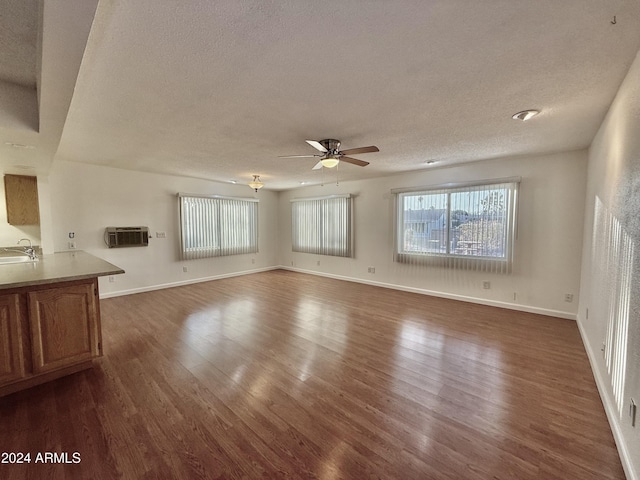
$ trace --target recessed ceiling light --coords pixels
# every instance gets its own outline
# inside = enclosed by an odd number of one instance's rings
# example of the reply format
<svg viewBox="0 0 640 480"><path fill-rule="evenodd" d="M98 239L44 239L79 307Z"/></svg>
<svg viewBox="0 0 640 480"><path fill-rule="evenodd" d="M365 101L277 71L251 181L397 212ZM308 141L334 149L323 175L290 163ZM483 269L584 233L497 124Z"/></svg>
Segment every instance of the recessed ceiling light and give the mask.
<svg viewBox="0 0 640 480"><path fill-rule="evenodd" d="M513 115L512 118L517 120L526 121L532 118L540 113L540 111L531 109L519 112Z"/></svg>
<svg viewBox="0 0 640 480"><path fill-rule="evenodd" d="M229 180L229 182L233 184L237 184L237 181L235 180Z"/></svg>
<svg viewBox="0 0 640 480"><path fill-rule="evenodd" d="M35 146L23 144L16 143L10 142L5 142L5 144L14 148L29 149L35 149Z"/></svg>

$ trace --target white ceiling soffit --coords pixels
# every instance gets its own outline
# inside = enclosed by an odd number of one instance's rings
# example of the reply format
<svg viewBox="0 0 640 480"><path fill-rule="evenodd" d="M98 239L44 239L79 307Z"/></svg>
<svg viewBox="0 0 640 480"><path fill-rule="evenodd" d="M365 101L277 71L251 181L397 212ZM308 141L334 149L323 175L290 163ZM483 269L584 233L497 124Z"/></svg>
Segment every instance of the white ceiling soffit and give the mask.
<svg viewBox="0 0 640 480"><path fill-rule="evenodd" d="M56 158L129 169L245 183L258 173L268 189L284 189L321 181L321 171L312 171L316 158L276 158L281 155L317 153L304 140L340 139L344 149L377 144L381 152L354 156L372 163L366 167L340 164L341 180L365 178L424 168L426 161L435 160L437 166L504 156L554 152L588 147L640 45L640 2L633 0L497 1L423 0L384 2L359 1L211 1L159 2L150 0L100 1ZM514 113L530 108L541 110L539 115L525 123L511 119Z"/></svg>
<svg viewBox="0 0 640 480"><path fill-rule="evenodd" d="M34 175L47 175L57 149L72 96L79 68L98 0L0 0L0 173L16 173Z"/></svg>
<svg viewBox="0 0 640 480"><path fill-rule="evenodd" d="M38 116L38 106L36 84L37 80L38 50L38 34L40 26L39 15L39 0L1 0L0 5L0 128L13 128L37 131L39 127Z"/></svg>

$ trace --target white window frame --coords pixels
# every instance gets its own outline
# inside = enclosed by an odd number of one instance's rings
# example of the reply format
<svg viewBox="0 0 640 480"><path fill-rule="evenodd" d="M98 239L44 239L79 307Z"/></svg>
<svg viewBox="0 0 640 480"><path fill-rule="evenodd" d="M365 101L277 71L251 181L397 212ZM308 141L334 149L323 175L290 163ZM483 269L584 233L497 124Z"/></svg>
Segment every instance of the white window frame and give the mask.
<svg viewBox="0 0 640 480"><path fill-rule="evenodd" d="M258 253L258 199L183 193L178 193L180 210L179 214L180 246L181 259L185 260L242 254Z"/></svg>
<svg viewBox="0 0 640 480"><path fill-rule="evenodd" d="M396 262L402 263L492 271L498 273L511 273L513 268L514 255L517 236L517 214L520 177L506 178L474 182L454 183L418 187L395 189L391 191L395 198L394 238L394 258ZM503 256L490 256L476 255L472 253L458 254L451 250L452 232L452 209L451 198L452 194L477 191L482 189L491 190L505 189L507 194L504 200L506 222L505 229L506 237ZM406 196L434 195L441 194L446 195L445 215L446 221L443 232L445 248L445 252L427 251L410 251L406 249L405 224L403 203Z"/></svg>
<svg viewBox="0 0 640 480"><path fill-rule="evenodd" d="M345 257L353 257L352 232L352 216L353 200L350 194L319 197L291 199L292 210L292 251L296 252Z"/></svg>

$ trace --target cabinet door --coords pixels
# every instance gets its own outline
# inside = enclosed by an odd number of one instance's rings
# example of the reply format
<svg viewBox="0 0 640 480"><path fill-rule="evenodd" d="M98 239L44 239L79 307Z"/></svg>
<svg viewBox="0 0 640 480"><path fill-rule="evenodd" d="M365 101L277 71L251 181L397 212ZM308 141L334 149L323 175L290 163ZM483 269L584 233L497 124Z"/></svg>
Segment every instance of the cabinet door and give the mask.
<svg viewBox="0 0 640 480"><path fill-rule="evenodd" d="M28 293L33 367L35 374L62 368L88 360L99 355L100 350L96 301L94 293L94 283L83 284L43 290Z"/></svg>
<svg viewBox="0 0 640 480"><path fill-rule="evenodd" d="M22 337L21 321L19 307L19 294L9 294L7 295L0 295L0 385L7 383L25 376Z"/></svg>
<svg viewBox="0 0 640 480"><path fill-rule="evenodd" d="M33 176L13 175L8 174L4 176L7 217L8 223L12 225L39 225L39 207L37 187L37 177Z"/></svg>

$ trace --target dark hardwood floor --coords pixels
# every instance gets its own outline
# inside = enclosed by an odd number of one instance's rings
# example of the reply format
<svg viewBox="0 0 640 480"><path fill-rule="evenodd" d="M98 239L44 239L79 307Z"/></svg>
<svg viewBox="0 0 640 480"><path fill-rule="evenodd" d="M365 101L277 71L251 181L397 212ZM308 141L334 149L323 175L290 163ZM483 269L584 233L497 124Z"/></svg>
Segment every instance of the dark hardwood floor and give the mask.
<svg viewBox="0 0 640 480"><path fill-rule="evenodd" d="M0 399L0 452L31 452L32 464L0 465L0 479L213 479L217 478L420 479L624 479L624 474L575 322L278 270L101 301L105 356L97 360L95 368ZM80 464L34 464L37 452L80 453Z"/></svg>

